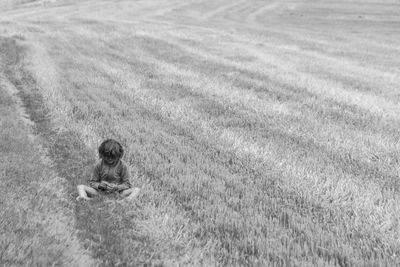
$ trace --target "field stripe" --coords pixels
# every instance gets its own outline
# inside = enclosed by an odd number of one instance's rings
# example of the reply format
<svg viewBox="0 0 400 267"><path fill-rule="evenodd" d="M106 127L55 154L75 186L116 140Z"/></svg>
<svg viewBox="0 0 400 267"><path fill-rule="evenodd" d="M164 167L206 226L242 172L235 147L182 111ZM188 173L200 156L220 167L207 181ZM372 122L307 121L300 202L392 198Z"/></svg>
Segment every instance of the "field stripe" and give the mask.
<svg viewBox="0 0 400 267"><path fill-rule="evenodd" d="M12 138L3 131L1 140L8 141L7 148L14 148L8 151L8 164L3 168L11 170L15 167L19 168L15 175L2 176L2 185L6 184L8 188L1 194L4 198L2 202L6 210L2 222L2 231L5 222L13 223L12 228L2 238L2 250L1 263L9 265L35 265L40 262L45 265L52 264L71 264L79 266L95 266L97 263L78 241L77 233L74 227L75 219L70 217L72 208L67 201L66 182L63 177L59 177L52 167L53 162L46 154L46 149L41 145L41 141L37 131L38 127L29 117L35 115L30 112L30 106L37 100L31 99L26 99L18 82L16 89L14 72L20 56L15 40L0 38L1 47L0 56L2 60L0 78L0 87L2 91L2 97L9 97L12 101L6 113L2 113L1 124L13 132ZM19 219L21 224L15 224L14 216L7 212L11 201L13 209L25 217L24 222ZM6 249L3 245L8 242L13 242ZM14 166L17 157L19 166ZM48 257L40 258L45 252ZM14 121L11 125L10 118ZM4 149L2 154L7 153Z"/></svg>

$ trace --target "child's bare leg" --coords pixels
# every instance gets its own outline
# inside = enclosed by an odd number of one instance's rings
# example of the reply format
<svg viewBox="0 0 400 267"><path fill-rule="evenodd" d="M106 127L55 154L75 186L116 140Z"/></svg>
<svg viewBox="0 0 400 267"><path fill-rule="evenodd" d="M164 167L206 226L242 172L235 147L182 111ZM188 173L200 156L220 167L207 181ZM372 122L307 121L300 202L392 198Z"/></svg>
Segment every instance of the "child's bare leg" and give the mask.
<svg viewBox="0 0 400 267"><path fill-rule="evenodd" d="M77 200L80 199L84 199L89 200L91 196L98 195L97 189L96 191L94 188L84 185L79 185L77 186L79 197L78 195Z"/></svg>
<svg viewBox="0 0 400 267"><path fill-rule="evenodd" d="M140 190L140 188L131 188L129 189L124 190L119 194L123 197L127 199L133 199L139 194Z"/></svg>

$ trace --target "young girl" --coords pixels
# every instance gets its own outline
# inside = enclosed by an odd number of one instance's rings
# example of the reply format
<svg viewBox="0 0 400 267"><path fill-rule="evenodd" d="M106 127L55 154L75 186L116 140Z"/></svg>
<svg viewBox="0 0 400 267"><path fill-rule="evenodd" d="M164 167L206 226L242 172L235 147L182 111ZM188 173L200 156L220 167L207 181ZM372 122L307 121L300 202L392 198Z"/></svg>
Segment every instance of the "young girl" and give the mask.
<svg viewBox="0 0 400 267"><path fill-rule="evenodd" d="M98 150L100 159L100 161L95 165L91 179L89 181L90 186L82 185L78 185L77 187L79 195L76 200L84 199L88 200L95 195L97 195L101 192L107 194L117 192L123 197L129 197L130 200L135 197L139 192L140 188L132 188L130 181L130 174L129 169L125 162L121 159L124 153L123 148L120 143L112 139L106 139L100 146Z"/></svg>

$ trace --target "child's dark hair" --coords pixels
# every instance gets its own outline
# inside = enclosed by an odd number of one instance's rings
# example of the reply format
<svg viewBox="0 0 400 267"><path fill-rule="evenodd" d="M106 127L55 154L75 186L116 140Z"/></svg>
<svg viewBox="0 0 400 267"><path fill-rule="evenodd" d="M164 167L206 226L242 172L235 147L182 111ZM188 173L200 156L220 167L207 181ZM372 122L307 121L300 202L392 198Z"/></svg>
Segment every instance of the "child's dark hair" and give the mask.
<svg viewBox="0 0 400 267"><path fill-rule="evenodd" d="M104 141L103 141L100 146L98 150L100 159L101 158L105 157L112 158L116 158L121 159L124 153L124 150L121 144L115 140L113 139L108 139Z"/></svg>

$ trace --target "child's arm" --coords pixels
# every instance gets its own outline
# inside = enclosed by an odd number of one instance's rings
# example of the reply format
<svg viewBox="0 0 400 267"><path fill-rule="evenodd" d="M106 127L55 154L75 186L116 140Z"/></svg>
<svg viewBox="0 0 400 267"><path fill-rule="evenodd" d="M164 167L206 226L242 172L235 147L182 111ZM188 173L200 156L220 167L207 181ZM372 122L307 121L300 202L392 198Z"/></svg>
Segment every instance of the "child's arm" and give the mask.
<svg viewBox="0 0 400 267"><path fill-rule="evenodd" d="M95 189L99 189L99 186L101 182L100 169L100 164L97 164L94 168L91 179L90 178L89 183L90 187L94 188Z"/></svg>
<svg viewBox="0 0 400 267"><path fill-rule="evenodd" d="M117 186L118 191L122 191L131 188L132 186L130 182L130 172L128 166L124 163L123 165L122 163L121 178L121 183L118 185Z"/></svg>

